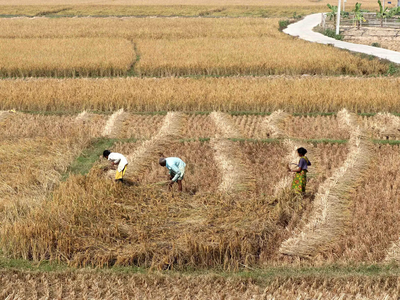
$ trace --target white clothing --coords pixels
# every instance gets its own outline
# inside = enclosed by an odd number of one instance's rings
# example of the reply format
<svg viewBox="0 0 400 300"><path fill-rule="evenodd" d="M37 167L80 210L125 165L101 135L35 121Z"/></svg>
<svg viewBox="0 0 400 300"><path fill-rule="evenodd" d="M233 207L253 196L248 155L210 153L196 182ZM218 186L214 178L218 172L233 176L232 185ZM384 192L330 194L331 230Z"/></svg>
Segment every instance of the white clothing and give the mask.
<svg viewBox="0 0 400 300"><path fill-rule="evenodd" d="M128 163L127 159L121 154L119 153L110 153L108 157L108 160L113 162L114 164L118 164L118 172L122 172L125 167Z"/></svg>

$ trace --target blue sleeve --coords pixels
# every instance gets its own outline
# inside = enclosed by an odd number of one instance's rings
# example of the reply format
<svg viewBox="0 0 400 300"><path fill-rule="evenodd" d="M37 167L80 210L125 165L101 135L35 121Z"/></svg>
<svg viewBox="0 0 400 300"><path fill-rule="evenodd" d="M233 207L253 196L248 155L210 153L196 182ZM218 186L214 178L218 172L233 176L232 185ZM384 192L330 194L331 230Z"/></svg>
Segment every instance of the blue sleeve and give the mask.
<svg viewBox="0 0 400 300"><path fill-rule="evenodd" d="M299 162L299 168L303 169L301 170L307 169L307 161L303 158L301 158Z"/></svg>

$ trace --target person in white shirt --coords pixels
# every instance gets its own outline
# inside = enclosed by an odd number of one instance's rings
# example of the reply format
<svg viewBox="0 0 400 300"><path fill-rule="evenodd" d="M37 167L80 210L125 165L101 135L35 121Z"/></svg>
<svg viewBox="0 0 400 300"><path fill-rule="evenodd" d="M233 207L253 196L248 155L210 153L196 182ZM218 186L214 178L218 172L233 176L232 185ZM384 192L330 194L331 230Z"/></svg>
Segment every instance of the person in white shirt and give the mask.
<svg viewBox="0 0 400 300"><path fill-rule="evenodd" d="M115 176L115 180L118 181L123 182L123 177L125 174L128 163L127 159L121 154L119 153L110 152L109 150L104 150L103 155L103 157L111 161L112 165L115 166L117 165L117 171Z"/></svg>

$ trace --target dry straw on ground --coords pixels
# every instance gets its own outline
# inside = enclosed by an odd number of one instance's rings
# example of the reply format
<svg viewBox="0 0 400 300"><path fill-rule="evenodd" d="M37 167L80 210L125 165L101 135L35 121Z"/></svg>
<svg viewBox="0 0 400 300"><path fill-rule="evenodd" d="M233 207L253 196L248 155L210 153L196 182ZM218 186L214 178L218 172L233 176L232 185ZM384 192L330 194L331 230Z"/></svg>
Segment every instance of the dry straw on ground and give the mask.
<svg viewBox="0 0 400 300"><path fill-rule="evenodd" d="M262 137L280 138L285 137L286 135L284 131L284 125L285 119L289 117L290 115L281 110L280 110L273 112L270 116L265 119L261 126L262 126Z"/></svg>
<svg viewBox="0 0 400 300"><path fill-rule="evenodd" d="M359 181L364 172L367 167L372 155L371 150L372 143L368 139L366 134L362 128L357 122L357 117L349 113L345 109L339 112L338 117L342 125L349 128L351 135L349 143L350 151L348 157L342 166L329 178L320 186L314 202L314 211L307 225L299 230L295 235L281 244L280 251L282 254L301 256L313 256L328 249L343 233L343 229L347 226L351 216L349 208L349 194L354 187Z"/></svg>
<svg viewBox="0 0 400 300"><path fill-rule="evenodd" d="M219 112L215 112L215 111L210 114L210 119L214 122L219 134L216 135L217 138L231 138L238 139L243 138L243 134L241 133L239 128L235 125L233 120L231 116L225 113Z"/></svg>
<svg viewBox="0 0 400 300"><path fill-rule="evenodd" d="M372 118L366 119L366 126L372 130L381 138L396 138L400 136L400 117L389 113L378 113Z"/></svg>
<svg viewBox="0 0 400 300"><path fill-rule="evenodd" d="M107 137L117 137L118 134L121 128L124 121L128 116L128 114L124 112L124 109L120 109L111 115L107 121L102 133L102 136Z"/></svg>
<svg viewBox="0 0 400 300"><path fill-rule="evenodd" d="M225 113L219 112L212 112L210 115L211 120L214 122L218 132L217 137L211 140L211 145L215 152L214 155L214 159L220 170L222 179L219 188L220 191L230 193L251 188L254 183L254 176L247 171L243 161L240 144L239 144L227 139L232 138L238 139L243 138L243 136L239 129L235 125L231 116Z"/></svg>
<svg viewBox="0 0 400 300"><path fill-rule="evenodd" d="M218 166L222 177L219 189L222 192L230 193L243 190L254 189L254 174L249 173L249 171L243 161L240 144L226 139L211 139L211 145L215 152L214 155L214 159Z"/></svg>
<svg viewBox="0 0 400 300"><path fill-rule="evenodd" d="M134 171L136 175L140 175L145 169L150 167L152 160L156 160L167 150L169 145L177 141L181 136L187 121L187 115L180 112L168 112L158 133L149 140L145 141L135 152L127 155L128 163L135 168L134 169L130 168L127 169L127 175Z"/></svg>

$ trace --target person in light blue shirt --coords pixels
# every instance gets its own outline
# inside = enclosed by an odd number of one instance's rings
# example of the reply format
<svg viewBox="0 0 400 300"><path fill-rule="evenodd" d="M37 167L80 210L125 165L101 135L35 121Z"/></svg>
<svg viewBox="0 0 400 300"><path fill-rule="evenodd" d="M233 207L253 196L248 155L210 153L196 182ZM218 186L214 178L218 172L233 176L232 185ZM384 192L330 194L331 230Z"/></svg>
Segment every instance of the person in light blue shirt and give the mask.
<svg viewBox="0 0 400 300"><path fill-rule="evenodd" d="M159 164L164 167L166 167L169 171L169 188L170 190L175 182L177 182L178 183L179 191L182 191L182 181L184 177L186 164L179 158L177 157L170 157L166 158L162 156L159 160Z"/></svg>

